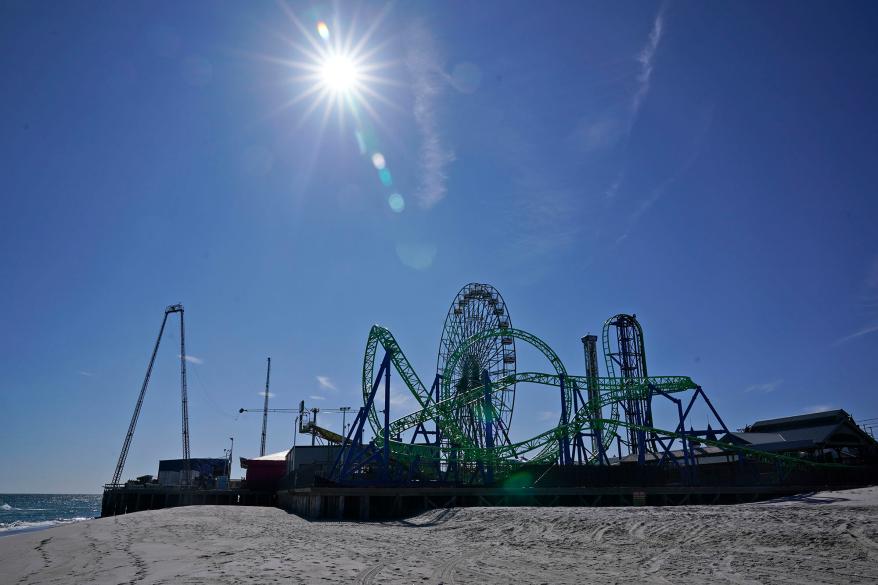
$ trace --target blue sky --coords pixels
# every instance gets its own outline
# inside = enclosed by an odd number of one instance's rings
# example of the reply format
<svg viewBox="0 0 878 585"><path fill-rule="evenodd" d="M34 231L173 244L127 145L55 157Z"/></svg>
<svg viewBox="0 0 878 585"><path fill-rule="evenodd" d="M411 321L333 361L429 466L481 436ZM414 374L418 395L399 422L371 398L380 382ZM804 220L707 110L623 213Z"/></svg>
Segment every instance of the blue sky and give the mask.
<svg viewBox="0 0 878 585"><path fill-rule="evenodd" d="M0 331L0 443L4 448L0 491L96 492L110 478L166 304L185 304L188 341L192 456L218 456L235 435L237 456L258 454L260 416L236 414L239 407L260 406L266 356L272 356L272 406L358 406L362 350L372 322L389 326L423 378L432 378L444 316L456 291L469 281L493 283L506 297L514 325L543 337L575 373L583 371L580 337L620 311L636 313L645 328L650 374L689 374L706 389L731 428L767 418L841 406L859 418L878 417L875 356L878 345L878 233L875 226L878 140L878 13L870 3L556 3L290 3L86 3L6 2L0 10L2 213L0 217ZM361 40L373 71L359 121L301 96L311 85L290 62L305 63L318 18L330 23L331 34ZM156 473L157 461L180 453L177 335L173 328L163 343L125 474ZM523 434L545 427L555 404L522 387L513 430ZM285 449L291 441L292 417L274 415L269 422L269 450ZM383 185L369 156L381 151L393 184ZM547 368L524 350L519 369ZM387 201L396 192L406 207L395 213Z"/></svg>

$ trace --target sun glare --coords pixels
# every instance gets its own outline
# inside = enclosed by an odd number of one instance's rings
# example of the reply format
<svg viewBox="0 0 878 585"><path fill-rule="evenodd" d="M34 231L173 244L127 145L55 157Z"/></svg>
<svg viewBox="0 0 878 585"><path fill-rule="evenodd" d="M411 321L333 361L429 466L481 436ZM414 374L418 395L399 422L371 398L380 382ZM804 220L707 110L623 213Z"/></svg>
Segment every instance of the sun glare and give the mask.
<svg viewBox="0 0 878 585"><path fill-rule="evenodd" d="M375 126L388 131L374 105L377 101L398 111L401 107L384 95L380 88L401 84L387 75L398 61L379 59L380 55L389 53L389 37L377 43L372 40L378 33L387 9L383 11L365 27L358 30L356 17L344 22L346 27L343 33L339 26L339 19L317 20L312 26L307 26L287 7L285 11L296 30L294 39L281 35L295 49L292 58L280 58L270 55L262 56L270 61L279 63L298 73L289 79L298 91L276 113L303 102L303 108L297 129L302 127L314 112L322 110L318 126L314 127L315 152L319 150L326 126L333 114L337 114L337 127L342 134L351 130L360 154L368 161L377 178L391 211L401 213L405 208L405 199L396 186L389 166L391 161L383 152ZM353 129L346 125L346 120L353 122Z"/></svg>
<svg viewBox="0 0 878 585"><path fill-rule="evenodd" d="M375 58L386 44L368 45L381 20L375 21L361 36L351 32L345 36L325 21L320 19L312 30L307 27L292 14L288 13L307 45L292 42L297 54L295 60L283 60L284 64L302 73L292 79L299 87L299 93L287 105L291 105L307 99L311 101L304 114L303 119L323 104L324 108L324 122L329 116L331 111L337 111L341 122L345 114L361 115L363 111L373 118L378 118L369 100L388 102L375 86L392 82L377 73L389 65ZM350 25L352 31L355 27L353 21Z"/></svg>
<svg viewBox="0 0 878 585"><path fill-rule="evenodd" d="M359 79L359 73L356 64L350 57L343 55L330 55L322 62L320 70L320 76L322 84L328 89L334 92L341 93L349 92L357 86Z"/></svg>

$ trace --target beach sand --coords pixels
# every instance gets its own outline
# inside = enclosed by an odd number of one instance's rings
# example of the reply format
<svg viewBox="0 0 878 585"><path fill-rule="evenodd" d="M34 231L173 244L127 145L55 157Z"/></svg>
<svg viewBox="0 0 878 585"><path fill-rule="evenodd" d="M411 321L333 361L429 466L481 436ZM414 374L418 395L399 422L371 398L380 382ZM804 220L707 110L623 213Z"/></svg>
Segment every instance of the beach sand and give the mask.
<svg viewBox="0 0 878 585"><path fill-rule="evenodd" d="M838 492L825 492L777 502L728 506L609 508L468 508L435 510L407 520L376 523L309 522L274 508L200 506L144 512L72 524L42 531L0 538L0 583L145 584L283 583L492 584L527 583L563 584L598 583L878 583L878 487Z"/></svg>

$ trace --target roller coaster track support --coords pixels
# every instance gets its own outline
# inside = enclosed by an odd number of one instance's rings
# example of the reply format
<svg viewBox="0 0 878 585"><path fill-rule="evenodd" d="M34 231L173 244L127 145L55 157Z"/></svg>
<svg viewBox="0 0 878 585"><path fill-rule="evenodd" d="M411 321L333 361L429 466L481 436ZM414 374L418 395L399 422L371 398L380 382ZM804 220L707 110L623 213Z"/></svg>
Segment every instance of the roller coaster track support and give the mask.
<svg viewBox="0 0 878 585"><path fill-rule="evenodd" d="M607 376L600 378L597 365L597 336L585 336L586 376L569 375L555 351L535 334L512 327L505 304L492 286L473 284L463 288L448 311L436 375L430 388L423 384L391 332L377 324L370 329L363 361L362 390L364 401L329 474L332 481L372 484L489 484L500 481L522 466L563 467L636 463L641 466L681 467L684 481L695 481L695 470L701 457L737 457L742 464L772 462L791 467L828 465L718 441L716 432L729 430L701 387L687 376L648 376L642 328L633 315L618 314L603 324L603 345ZM524 440L511 440L509 429L516 386L541 385L560 392L561 412L558 423ZM392 420L389 385L390 368L396 369L401 385L417 403L415 410ZM518 372L513 348L517 342L532 347L551 365L549 372ZM669 400L675 408L668 431L653 426L653 400ZM695 404L701 399L720 427L695 427L690 421ZM448 328L448 324L477 304L479 319L464 327ZM376 410L375 399L384 382L384 411ZM611 463L607 453L615 440L619 459ZM366 446L362 436L368 422L371 440ZM380 347L384 353L380 363L376 359Z"/></svg>
<svg viewBox="0 0 878 585"><path fill-rule="evenodd" d="M376 467L380 469L379 477L385 482L390 482L390 463L390 375L391 355L390 351L385 351L380 367L371 387L371 391L350 428L342 446L334 461L330 477L348 477L355 476L366 467ZM374 406L375 398L382 381L384 381L384 426L382 430L383 444L379 450L373 442L363 445L363 431L368 418L368 414Z"/></svg>

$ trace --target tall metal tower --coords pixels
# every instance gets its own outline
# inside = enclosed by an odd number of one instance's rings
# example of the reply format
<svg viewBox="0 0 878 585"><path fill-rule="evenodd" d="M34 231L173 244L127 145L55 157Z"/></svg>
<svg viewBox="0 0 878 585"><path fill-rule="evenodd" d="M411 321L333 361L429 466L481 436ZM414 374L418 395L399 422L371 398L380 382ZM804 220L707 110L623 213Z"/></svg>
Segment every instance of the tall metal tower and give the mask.
<svg viewBox="0 0 878 585"><path fill-rule="evenodd" d="M268 416L269 390L271 360L269 356L267 359L267 370L264 397L263 419L260 452L260 456L265 456L266 446L267 420Z"/></svg>
<svg viewBox="0 0 878 585"><path fill-rule="evenodd" d="M589 412L592 419L595 420L602 419L603 415L600 403L599 373L596 347L598 336L589 334L581 338L584 347L585 357L585 369L587 381L587 392L589 404ZM603 440L600 433L600 429L597 425L593 425L591 441L592 443L592 453L598 453L600 449L599 445Z"/></svg>
<svg viewBox="0 0 878 585"><path fill-rule="evenodd" d="M637 320L636 315L618 314L606 321L603 330L603 344L608 375L615 377L617 367L624 386L628 380L635 385L641 380L647 377L646 359L642 328ZM644 431L635 429L637 426L652 427L651 395L647 394L642 396L632 395L622 403L627 423L635 426L628 429L628 445L632 453L637 451L641 445L645 448L653 441L648 441Z"/></svg>
<svg viewBox="0 0 878 585"><path fill-rule="evenodd" d="M182 303L166 307L161 325L135 407L114 473L111 485L119 484L137 423L156 357L169 315L173 313L180 313L180 335L181 345L180 349L181 369L182 428L183 458L183 474L182 481L183 485L188 485L190 481L191 470L188 417L188 403L186 373L184 310Z"/></svg>
<svg viewBox="0 0 878 585"><path fill-rule="evenodd" d="M185 345L184 312L182 304L178 304L171 307L172 312L178 312L180 316L180 341L181 345L180 349L181 371L181 398L183 461L183 470L182 485L187 486L191 484L190 440L189 435L188 402L187 377Z"/></svg>

